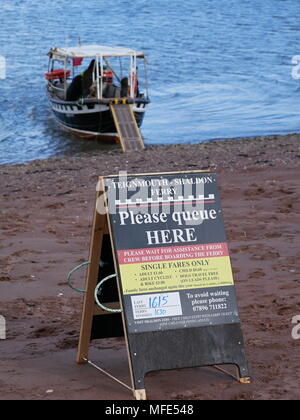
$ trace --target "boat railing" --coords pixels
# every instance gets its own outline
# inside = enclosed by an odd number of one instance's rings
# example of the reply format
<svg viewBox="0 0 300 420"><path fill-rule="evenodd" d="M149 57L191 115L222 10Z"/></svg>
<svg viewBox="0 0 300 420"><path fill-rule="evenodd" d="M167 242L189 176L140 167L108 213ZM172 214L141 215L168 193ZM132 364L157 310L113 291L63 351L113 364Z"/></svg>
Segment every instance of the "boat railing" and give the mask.
<svg viewBox="0 0 300 420"><path fill-rule="evenodd" d="M64 93L65 89L66 88L62 88L55 85L51 83L48 83L48 86L52 86L50 87L54 89L54 90L63 91Z"/></svg>

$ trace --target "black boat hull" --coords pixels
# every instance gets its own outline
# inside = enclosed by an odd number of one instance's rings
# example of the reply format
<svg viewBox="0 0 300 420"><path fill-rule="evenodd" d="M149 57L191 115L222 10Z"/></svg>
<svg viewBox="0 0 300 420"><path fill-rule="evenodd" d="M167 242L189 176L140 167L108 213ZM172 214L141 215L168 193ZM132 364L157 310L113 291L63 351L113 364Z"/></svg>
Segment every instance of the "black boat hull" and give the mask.
<svg viewBox="0 0 300 420"><path fill-rule="evenodd" d="M115 141L118 136L116 127L108 104L103 103L88 101L80 103L76 102L68 102L55 100L50 97L51 107L56 120L59 124L61 126L67 130L73 132L77 135L88 138L98 137L102 137L109 140ZM141 127L143 122L147 101L139 100L133 103L133 110L138 127Z"/></svg>

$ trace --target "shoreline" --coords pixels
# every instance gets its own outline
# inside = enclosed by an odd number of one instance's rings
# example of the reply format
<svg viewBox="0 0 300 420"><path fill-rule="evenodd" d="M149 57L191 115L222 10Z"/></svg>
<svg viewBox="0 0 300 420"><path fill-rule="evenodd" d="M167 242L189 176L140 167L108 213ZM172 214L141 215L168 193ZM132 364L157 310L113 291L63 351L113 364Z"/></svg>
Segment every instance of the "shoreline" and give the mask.
<svg viewBox="0 0 300 420"><path fill-rule="evenodd" d="M189 152L189 149L194 150L201 149L207 153L212 152L214 148L219 149L222 145L226 152L228 149L235 153L240 149L244 155L237 155L240 157L255 157L250 155L246 156L247 152L250 153L257 150L256 158L269 152L266 148L271 142L271 146L275 142L277 148L277 142L281 141L285 142L279 146L282 147L292 146L297 149L300 138L300 132L286 135L275 135L233 138L227 139L213 139L205 142L184 144L176 144L158 145L146 146L145 151L123 153L119 145L110 145L103 149L94 149L89 151L77 152L68 151L63 155L57 155L46 158L36 159L20 163L12 164L0 164L0 168L4 168L35 165L38 162L47 162L76 158L84 159L94 156L92 155L107 157L113 156L126 157L136 154L152 153L166 151L176 152L177 149ZM300 149L294 151L299 157L300 155ZM290 159L292 156L285 156ZM225 161L227 160L225 155Z"/></svg>
<svg viewBox="0 0 300 420"><path fill-rule="evenodd" d="M54 157L13 165L1 165L1 209L0 314L7 319L7 340L1 340L2 356L0 363L0 399L71 399L131 400L131 394L107 378L85 366L75 364L83 297L67 287L66 277L69 270L88 259L89 245L97 182L99 176L116 174L124 169L130 174L139 173L201 170L212 169L217 173L222 202L225 226L234 275L246 352L252 379L250 386L236 383L232 378L210 368L185 369L181 371L157 372L147 375L146 384L149 399L169 400L231 399L299 399L299 393L296 385L300 380L299 342L291 338L292 317L300 314L300 271L298 262L300 258L300 133L284 136L258 137L249 139L213 141L204 143L147 147L145 151L124 154L120 149L87 152L74 156ZM91 346L92 359L128 384L129 378L124 341L120 339L107 339L95 342ZM75 287L83 287L85 275L84 269L74 277Z"/></svg>

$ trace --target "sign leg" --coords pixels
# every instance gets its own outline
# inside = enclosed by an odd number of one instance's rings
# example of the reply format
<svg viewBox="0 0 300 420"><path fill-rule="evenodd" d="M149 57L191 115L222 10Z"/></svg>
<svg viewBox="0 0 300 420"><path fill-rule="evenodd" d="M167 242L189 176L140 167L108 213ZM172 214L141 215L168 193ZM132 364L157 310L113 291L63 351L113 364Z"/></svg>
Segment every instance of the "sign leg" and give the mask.
<svg viewBox="0 0 300 420"><path fill-rule="evenodd" d="M106 225L106 216L101 216L95 210L91 244L90 251L90 264L88 270L85 290L86 290L81 324L80 337L77 356L77 363L82 364L87 362L83 359L88 359L88 354L91 336L92 323L95 310L95 305L94 292L97 285L99 269L99 264L101 256L101 252L104 232Z"/></svg>
<svg viewBox="0 0 300 420"><path fill-rule="evenodd" d="M245 377L243 378L239 378L239 382L243 384L251 384L251 378L249 377Z"/></svg>
<svg viewBox="0 0 300 420"><path fill-rule="evenodd" d="M135 390L133 391L133 395L136 400L144 400L148 399L146 397L146 393L145 389L138 389L140 390Z"/></svg>
<svg viewBox="0 0 300 420"><path fill-rule="evenodd" d="M241 366L240 365L236 365L237 374L237 378L240 383L245 384L249 384L251 383L251 379L248 375L248 367L246 361L245 364Z"/></svg>

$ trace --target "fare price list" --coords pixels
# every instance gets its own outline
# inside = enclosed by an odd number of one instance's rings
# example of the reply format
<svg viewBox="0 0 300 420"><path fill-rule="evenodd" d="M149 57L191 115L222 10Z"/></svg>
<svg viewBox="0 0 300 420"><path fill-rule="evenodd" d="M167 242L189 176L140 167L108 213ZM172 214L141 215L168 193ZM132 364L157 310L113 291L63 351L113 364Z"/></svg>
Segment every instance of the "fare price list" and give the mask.
<svg viewBox="0 0 300 420"><path fill-rule="evenodd" d="M140 272L138 281L142 287L148 286L157 287L166 286L168 282L171 278L176 279L178 284L183 285L190 283L194 283L196 275L198 279L202 279L206 282L219 282L220 278L218 271L210 271L213 270L209 266L209 260L199 260L201 261L167 263L161 264L162 263L154 264L147 264L141 267L143 271ZM147 271L147 268L157 268L157 271ZM172 269L172 274L166 274L166 269ZM158 269L162 266L162 270Z"/></svg>
<svg viewBox="0 0 300 420"><path fill-rule="evenodd" d="M157 292L181 290L193 288L200 288L224 286L228 286L233 285L233 281L230 263L228 257L220 257L220 258L162 262L147 264L127 264L120 266L120 269L123 280L123 286L124 294L132 294Z"/></svg>
<svg viewBox="0 0 300 420"><path fill-rule="evenodd" d="M136 280L139 284L141 287L145 287L149 286L150 287L165 287L168 281L169 280L170 280L172 276L171 274L167 274L162 270L154 270L152 271L144 270L139 272L136 276Z"/></svg>

